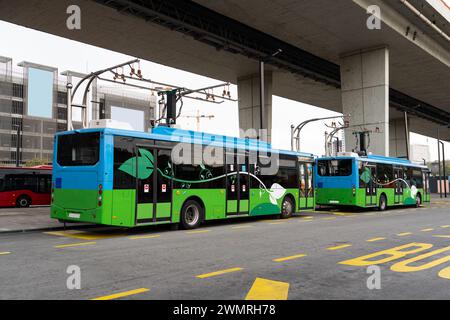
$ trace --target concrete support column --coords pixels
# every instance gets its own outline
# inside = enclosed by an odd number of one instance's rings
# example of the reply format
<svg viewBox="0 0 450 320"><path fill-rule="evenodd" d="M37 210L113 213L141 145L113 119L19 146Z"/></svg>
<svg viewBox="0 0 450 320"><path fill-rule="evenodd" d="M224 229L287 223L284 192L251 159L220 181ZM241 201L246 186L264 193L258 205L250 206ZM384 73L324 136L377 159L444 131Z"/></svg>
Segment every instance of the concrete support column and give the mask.
<svg viewBox="0 0 450 320"><path fill-rule="evenodd" d="M350 128L345 131L346 146L347 151L360 151L357 149L355 150L356 140L354 133L362 131L369 131L370 137L368 152L375 154L389 156L389 51L385 46L373 49L361 50L341 56L341 72L342 96L343 114L351 114L350 123Z"/></svg>
<svg viewBox="0 0 450 320"><path fill-rule="evenodd" d="M395 157L403 158L407 158L408 152L407 148L407 144L410 139L407 139L406 135L405 126L405 121L402 117L401 119L395 119L390 121L389 128L390 135L389 139L390 151L390 156Z"/></svg>
<svg viewBox="0 0 450 320"><path fill-rule="evenodd" d="M238 79L238 95L239 101L238 105L239 109L239 124L241 131L241 138L247 137L255 139L259 138L270 143L271 141L272 119L272 72L264 72L264 89L265 93L264 98L263 117L262 122L263 124L262 129L266 130L268 136L263 135L259 137L261 126L260 99L260 78L258 74L242 77Z"/></svg>

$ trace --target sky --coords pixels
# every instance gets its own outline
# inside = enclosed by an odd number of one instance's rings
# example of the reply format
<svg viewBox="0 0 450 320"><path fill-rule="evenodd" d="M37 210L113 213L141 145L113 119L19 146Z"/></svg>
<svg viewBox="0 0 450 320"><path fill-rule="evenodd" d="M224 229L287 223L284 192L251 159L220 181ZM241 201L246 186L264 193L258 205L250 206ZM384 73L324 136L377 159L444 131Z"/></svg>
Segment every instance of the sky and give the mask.
<svg viewBox="0 0 450 320"><path fill-rule="evenodd" d="M136 58L130 56L48 34L5 22L0 20L0 31L3 45L0 49L0 56L12 57L14 65L22 61L32 62L57 67L59 72L69 70L87 73L118 64ZM215 117L200 119L200 129L205 132L235 136L239 135L238 114L238 102L225 102L221 104L216 104L184 99L183 113L178 123L182 129L197 130L197 121L194 117L199 109L201 115ZM272 122L272 144L275 148L290 149L290 139L291 125L297 125L301 122L312 118L333 116L338 114L327 110L279 97L273 95L272 104L273 111ZM222 83L217 80L147 61L141 61L141 68L145 77L157 81L193 89ZM327 129L324 122L320 122L306 126L302 133L301 151L320 155L324 154L324 134ZM437 140L412 133L411 138L411 144L425 144L430 146L431 160L437 159ZM237 86L230 86L232 98L237 99ZM219 88L214 92L220 95L223 88ZM446 143L446 148L450 147L450 143Z"/></svg>

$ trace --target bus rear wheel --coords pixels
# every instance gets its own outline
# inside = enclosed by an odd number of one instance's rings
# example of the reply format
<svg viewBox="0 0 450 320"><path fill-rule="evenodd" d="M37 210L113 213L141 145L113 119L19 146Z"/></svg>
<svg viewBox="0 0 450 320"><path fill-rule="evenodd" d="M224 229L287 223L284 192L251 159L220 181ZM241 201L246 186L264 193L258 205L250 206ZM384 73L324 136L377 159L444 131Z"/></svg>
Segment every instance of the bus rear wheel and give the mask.
<svg viewBox="0 0 450 320"><path fill-rule="evenodd" d="M422 195L418 194L416 196L416 202L415 206L418 208L421 206L422 202L421 196Z"/></svg>
<svg viewBox="0 0 450 320"><path fill-rule="evenodd" d="M180 222L183 229L194 229L199 227L200 226L203 215L203 209L197 201L193 200L189 200L184 204L182 209L181 211L181 215Z"/></svg>
<svg viewBox="0 0 450 320"><path fill-rule="evenodd" d="M29 197L25 196L20 196L16 201L16 206L22 208L26 208L30 206L31 204L31 199Z"/></svg>
<svg viewBox="0 0 450 320"><path fill-rule="evenodd" d="M379 204L379 208L378 206L379 211L385 211L387 207L387 199L385 195L383 193L380 197Z"/></svg>
<svg viewBox="0 0 450 320"><path fill-rule="evenodd" d="M285 197L282 203L281 213L281 217L282 219L286 219L291 217L294 211L294 206L293 202L289 197Z"/></svg>

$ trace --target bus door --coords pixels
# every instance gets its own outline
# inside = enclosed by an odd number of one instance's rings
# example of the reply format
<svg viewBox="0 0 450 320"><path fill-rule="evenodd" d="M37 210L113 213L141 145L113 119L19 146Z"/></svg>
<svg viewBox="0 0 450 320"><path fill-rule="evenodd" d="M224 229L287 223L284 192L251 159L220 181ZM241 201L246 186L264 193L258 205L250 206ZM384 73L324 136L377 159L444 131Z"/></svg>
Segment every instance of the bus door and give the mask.
<svg viewBox="0 0 450 320"><path fill-rule="evenodd" d="M423 172L423 185L425 197L424 200L426 201L430 201L430 188L429 184L430 176L430 172Z"/></svg>
<svg viewBox="0 0 450 320"><path fill-rule="evenodd" d="M138 145L136 147L136 196L136 224L140 224L154 222L171 221L172 185L173 181L171 178L173 175L171 157L171 148L167 145L159 145L161 143L157 141L158 145Z"/></svg>
<svg viewBox="0 0 450 320"><path fill-rule="evenodd" d="M395 204L399 204L403 202L403 194L404 182L399 179L403 179L403 169L401 168L394 168L394 181L395 179L394 188L395 189L394 196L394 202Z"/></svg>
<svg viewBox="0 0 450 320"><path fill-rule="evenodd" d="M374 180L376 176L376 166L371 165L367 165L367 168L370 172L371 177L370 181L366 184L366 205L368 206L372 206L377 205L377 185Z"/></svg>
<svg viewBox="0 0 450 320"><path fill-rule="evenodd" d="M226 194L226 213L228 216L237 215L248 215L249 211L249 164L248 153L243 151L233 152L231 150L227 150L226 157L226 175L227 173L226 185L227 189Z"/></svg>
<svg viewBox="0 0 450 320"><path fill-rule="evenodd" d="M314 203L313 180L313 163L305 163L299 162L299 177L300 183L299 198L299 202L298 200L300 210L305 209L310 209L314 207Z"/></svg>

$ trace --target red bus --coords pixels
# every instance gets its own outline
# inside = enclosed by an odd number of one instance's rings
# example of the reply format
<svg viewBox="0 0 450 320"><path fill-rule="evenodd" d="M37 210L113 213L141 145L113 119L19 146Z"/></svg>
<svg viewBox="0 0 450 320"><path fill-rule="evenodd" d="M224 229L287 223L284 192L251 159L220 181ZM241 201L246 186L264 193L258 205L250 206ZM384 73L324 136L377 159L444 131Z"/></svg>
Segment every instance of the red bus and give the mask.
<svg viewBox="0 0 450 320"><path fill-rule="evenodd" d="M50 205L51 199L51 182L52 166L38 166L36 167L0 167L0 207L28 207L31 205Z"/></svg>

